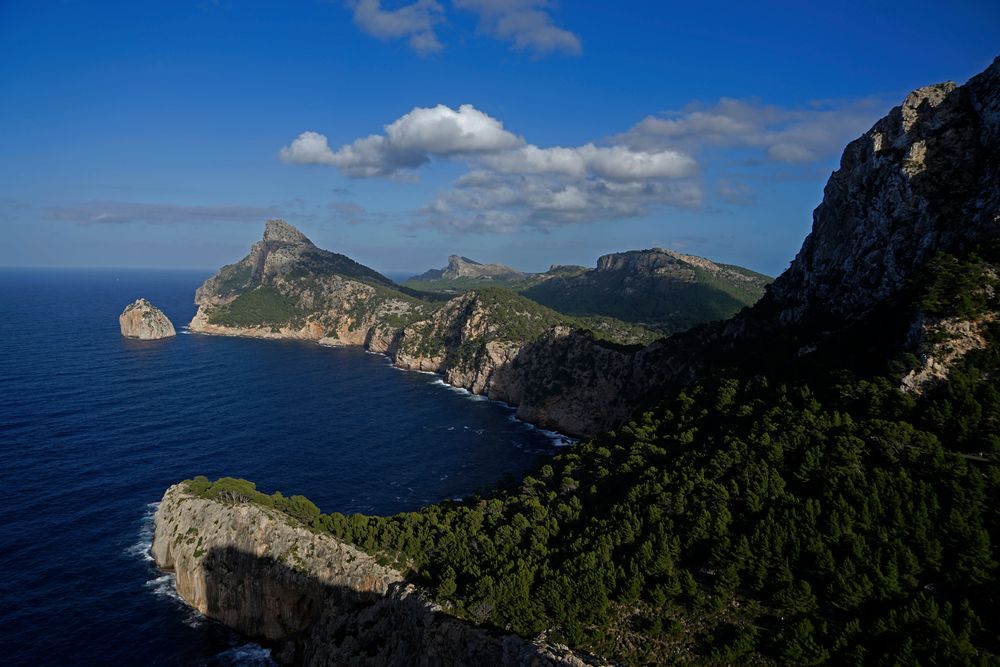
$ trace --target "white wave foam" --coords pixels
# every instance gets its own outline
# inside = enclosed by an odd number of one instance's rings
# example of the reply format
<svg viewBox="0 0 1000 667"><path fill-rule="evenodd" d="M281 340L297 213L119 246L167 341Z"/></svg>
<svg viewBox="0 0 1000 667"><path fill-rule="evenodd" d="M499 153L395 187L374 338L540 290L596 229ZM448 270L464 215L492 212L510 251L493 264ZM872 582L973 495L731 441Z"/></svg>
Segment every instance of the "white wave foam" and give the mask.
<svg viewBox="0 0 1000 667"><path fill-rule="evenodd" d="M151 554L152 541L155 529L154 520L156 511L161 503L155 502L147 504L145 512L140 522L138 541L126 549L126 553L150 564L150 572L154 577L145 582L144 586L152 592L155 596L172 600L188 612L184 620L185 624L193 628L197 627L205 622L205 617L189 606L179 595L176 588L176 574L162 572L153 565L154 560Z"/></svg>
<svg viewBox="0 0 1000 667"><path fill-rule="evenodd" d="M126 553L131 556L139 558L147 562L152 562L153 560L151 553L152 540L154 532L154 521L155 513L160 503L155 502L147 504L145 512L140 522L138 541L125 549Z"/></svg>
<svg viewBox="0 0 1000 667"><path fill-rule="evenodd" d="M429 383L436 386L441 386L475 401L488 401L503 407L512 412L508 416L509 422L521 424L528 429L536 431L548 438L554 447L564 447L576 444L578 440L555 431L543 429L518 418L516 414L516 408L503 401L492 399L480 394L474 394L466 389L449 384L439 376Z"/></svg>
<svg viewBox="0 0 1000 667"><path fill-rule="evenodd" d="M258 666L261 667L276 665L271 655L271 650L262 647L253 643L249 643L231 648L215 656L215 661L222 665Z"/></svg>

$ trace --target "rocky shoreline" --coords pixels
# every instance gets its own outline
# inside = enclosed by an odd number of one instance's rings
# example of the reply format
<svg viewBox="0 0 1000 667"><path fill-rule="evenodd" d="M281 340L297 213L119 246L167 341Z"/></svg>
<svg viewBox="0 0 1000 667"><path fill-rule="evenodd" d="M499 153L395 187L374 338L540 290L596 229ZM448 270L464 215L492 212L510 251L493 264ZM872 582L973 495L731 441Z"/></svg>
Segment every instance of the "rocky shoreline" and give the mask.
<svg viewBox="0 0 1000 667"><path fill-rule="evenodd" d="M310 529L285 514L234 495L226 501L196 497L181 483L168 488L157 510L151 554L159 568L176 573L177 594L200 613L273 647L273 657L282 664L323 665L362 664L375 666L408 664L463 665L495 665L504 667L583 666L603 663L541 638L530 639L463 621L434 604L398 570L379 563L379 559L333 537Z"/></svg>

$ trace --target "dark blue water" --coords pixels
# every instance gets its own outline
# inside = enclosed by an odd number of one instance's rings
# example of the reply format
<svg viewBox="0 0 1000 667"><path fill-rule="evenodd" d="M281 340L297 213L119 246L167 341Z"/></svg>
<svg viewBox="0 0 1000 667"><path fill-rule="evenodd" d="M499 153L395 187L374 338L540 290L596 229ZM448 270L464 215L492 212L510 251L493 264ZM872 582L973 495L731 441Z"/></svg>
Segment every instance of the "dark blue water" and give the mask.
<svg viewBox="0 0 1000 667"><path fill-rule="evenodd" d="M391 513L475 491L508 473L519 474L554 445L550 437L512 419L508 408L449 389L433 376L394 370L384 358L355 349L327 349L311 343L187 335L181 328L194 315L193 291L206 275L181 272L0 270L0 622L3 664L246 664L267 659L264 653L221 626L197 617L173 596L172 580L154 569L147 554L153 508L168 485L198 474L254 479L261 490L305 494L325 511ZM179 329L177 338L150 342L130 341L119 336L117 316L126 304L142 295L163 309Z"/></svg>

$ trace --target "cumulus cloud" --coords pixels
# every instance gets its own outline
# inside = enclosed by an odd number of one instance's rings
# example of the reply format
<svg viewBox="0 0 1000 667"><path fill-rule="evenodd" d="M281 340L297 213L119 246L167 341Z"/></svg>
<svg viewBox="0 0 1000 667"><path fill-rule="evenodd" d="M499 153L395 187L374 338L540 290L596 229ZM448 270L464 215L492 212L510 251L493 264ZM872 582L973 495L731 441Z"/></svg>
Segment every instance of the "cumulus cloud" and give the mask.
<svg viewBox="0 0 1000 667"><path fill-rule="evenodd" d="M506 130L498 120L467 104L455 110L441 104L430 108L417 108L384 127L384 133L361 138L332 150L325 135L306 131L279 152L285 162L330 165L353 177L396 177L413 173L418 168L434 159L463 161L472 168L449 189L419 211L420 224L453 230L504 232L525 226L544 227L644 215L655 206L698 206L702 199L701 188L695 178L699 167L692 156L671 148L635 149L621 145L600 146L590 142L576 147L539 147Z"/></svg>
<svg viewBox="0 0 1000 667"><path fill-rule="evenodd" d="M724 98L714 105L691 104L681 111L649 116L615 139L636 151L670 147L694 153L709 147L728 147L757 149L763 159L781 163L808 163L827 158L838 153L846 142L862 134L881 116L884 105L874 100L822 104L803 109L787 109L752 101Z"/></svg>
<svg viewBox="0 0 1000 667"><path fill-rule="evenodd" d="M258 222L263 219L281 216L281 210L276 207L257 207L233 205L186 205L117 201L92 201L72 205L53 207L48 210L47 217L52 220L60 220L90 224L129 224L133 223L164 224L229 221L242 222Z"/></svg>
<svg viewBox="0 0 1000 667"><path fill-rule="evenodd" d="M493 169L503 172L529 174L558 174L581 177L590 174L613 181L626 181L656 178L673 178L687 176L693 173L697 166L693 158L683 153L673 150L635 151L622 146L599 147L589 143L578 147L559 147L543 148L533 145L526 145L515 150L484 157L482 161Z"/></svg>
<svg viewBox="0 0 1000 667"><path fill-rule="evenodd" d="M575 224L640 217L661 206L693 207L702 203L701 187L693 180L616 183L594 178L570 181L559 175L530 175L477 170L457 179L453 188L439 195L419 212L420 225L455 232L494 233L513 232L526 227L543 229Z"/></svg>
<svg viewBox="0 0 1000 667"><path fill-rule="evenodd" d="M480 20L479 31L504 41L510 41L515 49L528 51L537 55L559 52L571 55L579 55L583 52L580 39L573 33L555 25L549 11L551 4L548 0L452 0L454 6L477 13Z"/></svg>
<svg viewBox="0 0 1000 667"><path fill-rule="evenodd" d="M470 105L461 105L457 111L443 105L429 108L416 108L385 127L383 135L371 135L342 146L335 151L331 150L325 135L310 131L304 132L278 153L282 160L291 163L333 165L353 177L392 176L403 170L412 170L430 161L432 157L447 157L490 153L516 147L524 143L522 139L505 130L500 122Z"/></svg>
<svg viewBox="0 0 1000 667"><path fill-rule="evenodd" d="M443 47L435 31L435 26L444 20L442 6L435 0L419 0L395 9L383 9L380 0L348 0L348 6L352 8L354 22L363 32L383 40L390 40L406 38L411 48L419 54L426 55L441 51Z"/></svg>
<svg viewBox="0 0 1000 667"><path fill-rule="evenodd" d="M335 164L334 155L329 147L327 137L320 133L312 131L305 131L295 138L290 145L282 148L279 153L280 158L286 163L309 164Z"/></svg>

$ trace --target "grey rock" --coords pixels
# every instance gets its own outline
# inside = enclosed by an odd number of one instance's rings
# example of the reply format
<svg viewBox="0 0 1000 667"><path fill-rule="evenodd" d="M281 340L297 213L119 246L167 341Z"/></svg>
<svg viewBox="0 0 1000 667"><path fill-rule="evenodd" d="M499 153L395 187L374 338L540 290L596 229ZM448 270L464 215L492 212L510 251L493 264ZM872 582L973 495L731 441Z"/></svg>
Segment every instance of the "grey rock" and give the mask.
<svg viewBox="0 0 1000 667"><path fill-rule="evenodd" d="M835 322L855 319L900 292L936 252L960 252L1000 235L1000 57L989 68L962 86L949 82L917 89L845 150L838 170L831 176L824 191L824 199L814 213L812 230L789 269L774 282L770 290L783 322Z"/></svg>
<svg viewBox="0 0 1000 667"><path fill-rule="evenodd" d="M478 626L445 613L409 583L399 571L379 563L376 558L325 533L316 532L275 510L238 499L228 502L198 498L186 492L182 485L174 485L166 491L156 513L152 555L158 567L175 573L178 595L205 616L218 620L244 634L276 645L275 656L281 662L308 665L404 665L537 667L563 665L568 667L601 664L596 660L560 646Z"/></svg>

